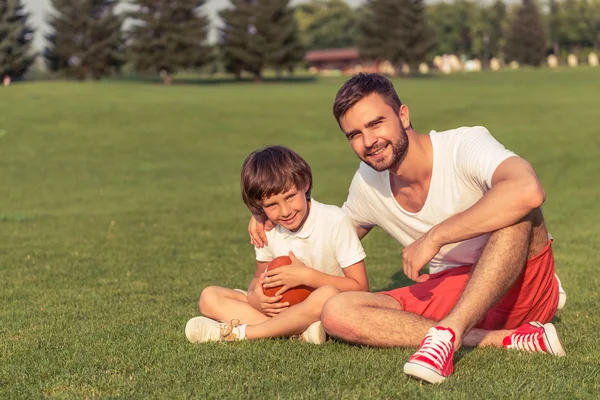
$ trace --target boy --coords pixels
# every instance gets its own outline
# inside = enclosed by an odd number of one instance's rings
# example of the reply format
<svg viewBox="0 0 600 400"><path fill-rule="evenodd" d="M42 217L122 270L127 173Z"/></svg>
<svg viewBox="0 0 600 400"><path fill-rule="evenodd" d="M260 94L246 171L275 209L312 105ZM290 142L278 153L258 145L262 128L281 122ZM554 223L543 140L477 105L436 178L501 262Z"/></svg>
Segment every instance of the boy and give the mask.
<svg viewBox="0 0 600 400"><path fill-rule="evenodd" d="M368 291L368 284L364 261L365 255L352 220L338 207L319 203L311 198L312 176L310 166L297 154L284 146L270 146L249 155L243 165L241 175L242 200L254 215L262 215L274 224L275 228L268 233L269 245L263 248L256 248L256 269L254 277L249 286L247 294L241 290L210 286L202 291L199 302L199 309L203 317L196 317L187 322L185 332L189 342L227 341L300 335L301 339L310 343L321 344L325 342L326 336L320 320L321 311L325 302L337 293L347 291ZM285 291L303 284L314 289L305 301L293 306L279 301ZM292 260L292 264L265 272L270 260L288 254ZM264 295L263 288L283 286L273 298Z"/></svg>

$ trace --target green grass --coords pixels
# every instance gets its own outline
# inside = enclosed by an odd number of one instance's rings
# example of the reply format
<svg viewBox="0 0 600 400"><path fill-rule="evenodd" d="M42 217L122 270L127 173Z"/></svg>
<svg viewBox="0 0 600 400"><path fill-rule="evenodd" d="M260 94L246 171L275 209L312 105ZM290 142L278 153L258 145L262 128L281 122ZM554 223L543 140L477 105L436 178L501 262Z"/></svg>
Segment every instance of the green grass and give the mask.
<svg viewBox="0 0 600 400"><path fill-rule="evenodd" d="M600 146L598 123L600 69L584 68L573 70L513 71L394 81L402 99L410 106L413 125L420 132L453 128L462 125L484 125L509 148L528 159L539 174L548 196L543 212L554 237L558 271L568 294L567 307L558 313L556 324L569 355L563 359L491 349L459 351L455 374L441 386L422 386L401 374L402 367L412 349L370 349L334 342L319 347L286 340L269 340L228 344L190 345L182 334L186 321L197 314L196 301L203 286L245 287L253 272L253 253L245 230L249 214L240 199L238 177L241 164L248 152L267 144L287 144L304 156L314 169L314 197L323 202L341 205L358 162L330 114L332 101L343 79L325 79L314 82L276 84L160 85L136 83L23 83L0 90L0 398L338 398L590 398L600 396L599 300ZM379 230L365 239L368 272L372 291L409 283L401 271L401 247Z"/></svg>

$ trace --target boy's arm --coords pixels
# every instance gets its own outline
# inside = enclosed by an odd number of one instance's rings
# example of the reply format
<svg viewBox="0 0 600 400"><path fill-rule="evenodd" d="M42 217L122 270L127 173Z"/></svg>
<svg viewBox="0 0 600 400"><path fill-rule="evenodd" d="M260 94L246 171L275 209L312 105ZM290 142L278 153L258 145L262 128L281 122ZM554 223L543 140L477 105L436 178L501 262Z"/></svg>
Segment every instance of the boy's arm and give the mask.
<svg viewBox="0 0 600 400"><path fill-rule="evenodd" d="M309 273L306 285L310 287L318 287L326 285L334 286L342 292L349 291L368 291L369 289L364 259L343 269L345 277L342 277L331 275L309 268L311 272Z"/></svg>
<svg viewBox="0 0 600 400"><path fill-rule="evenodd" d="M264 280L264 287L268 288L271 287L283 286L276 295L280 295L291 288L302 285L316 288L327 285L331 285L342 291L368 291L368 283L364 259L343 269L345 277L336 276L327 274L308 267L296 258L291 250L289 254L293 264L268 271Z"/></svg>
<svg viewBox="0 0 600 400"><path fill-rule="evenodd" d="M262 289L262 276L269 263L270 262L262 262L257 260L255 274L248 288L248 303L257 310L268 316L272 317L287 309L289 307L289 303L280 303L281 295L270 297L265 295Z"/></svg>

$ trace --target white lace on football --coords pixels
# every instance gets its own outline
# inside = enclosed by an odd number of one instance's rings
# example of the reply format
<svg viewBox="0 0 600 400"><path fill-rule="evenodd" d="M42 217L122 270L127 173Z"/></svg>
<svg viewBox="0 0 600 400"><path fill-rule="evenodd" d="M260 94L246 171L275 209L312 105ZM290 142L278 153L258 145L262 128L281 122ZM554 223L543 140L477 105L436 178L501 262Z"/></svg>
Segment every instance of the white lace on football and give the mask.
<svg viewBox="0 0 600 400"><path fill-rule="evenodd" d="M451 332L438 330L434 328L428 331L420 348L411 358L416 358L420 356L426 357L434 363L439 370L443 369L443 365L453 347L451 340Z"/></svg>
<svg viewBox="0 0 600 400"><path fill-rule="evenodd" d="M511 344L506 347L510 349L515 349L522 350L530 352L542 352L544 351L540 345L539 331L534 333L518 334L513 334Z"/></svg>

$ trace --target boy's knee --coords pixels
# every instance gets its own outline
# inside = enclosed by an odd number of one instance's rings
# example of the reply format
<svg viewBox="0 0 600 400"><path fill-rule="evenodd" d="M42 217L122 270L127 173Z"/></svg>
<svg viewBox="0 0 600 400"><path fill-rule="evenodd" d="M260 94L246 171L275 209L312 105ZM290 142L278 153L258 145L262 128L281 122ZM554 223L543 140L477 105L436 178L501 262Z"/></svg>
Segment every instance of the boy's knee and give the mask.
<svg viewBox="0 0 600 400"><path fill-rule="evenodd" d="M198 304L199 310L202 315L209 310L212 306L212 305L216 303L218 296L218 287L214 286L208 286L201 292Z"/></svg>
<svg viewBox="0 0 600 400"><path fill-rule="evenodd" d="M322 308L326 301L336 295L340 293L340 290L333 286L329 285L325 285L317 289L313 294L314 300L320 303L320 308Z"/></svg>

